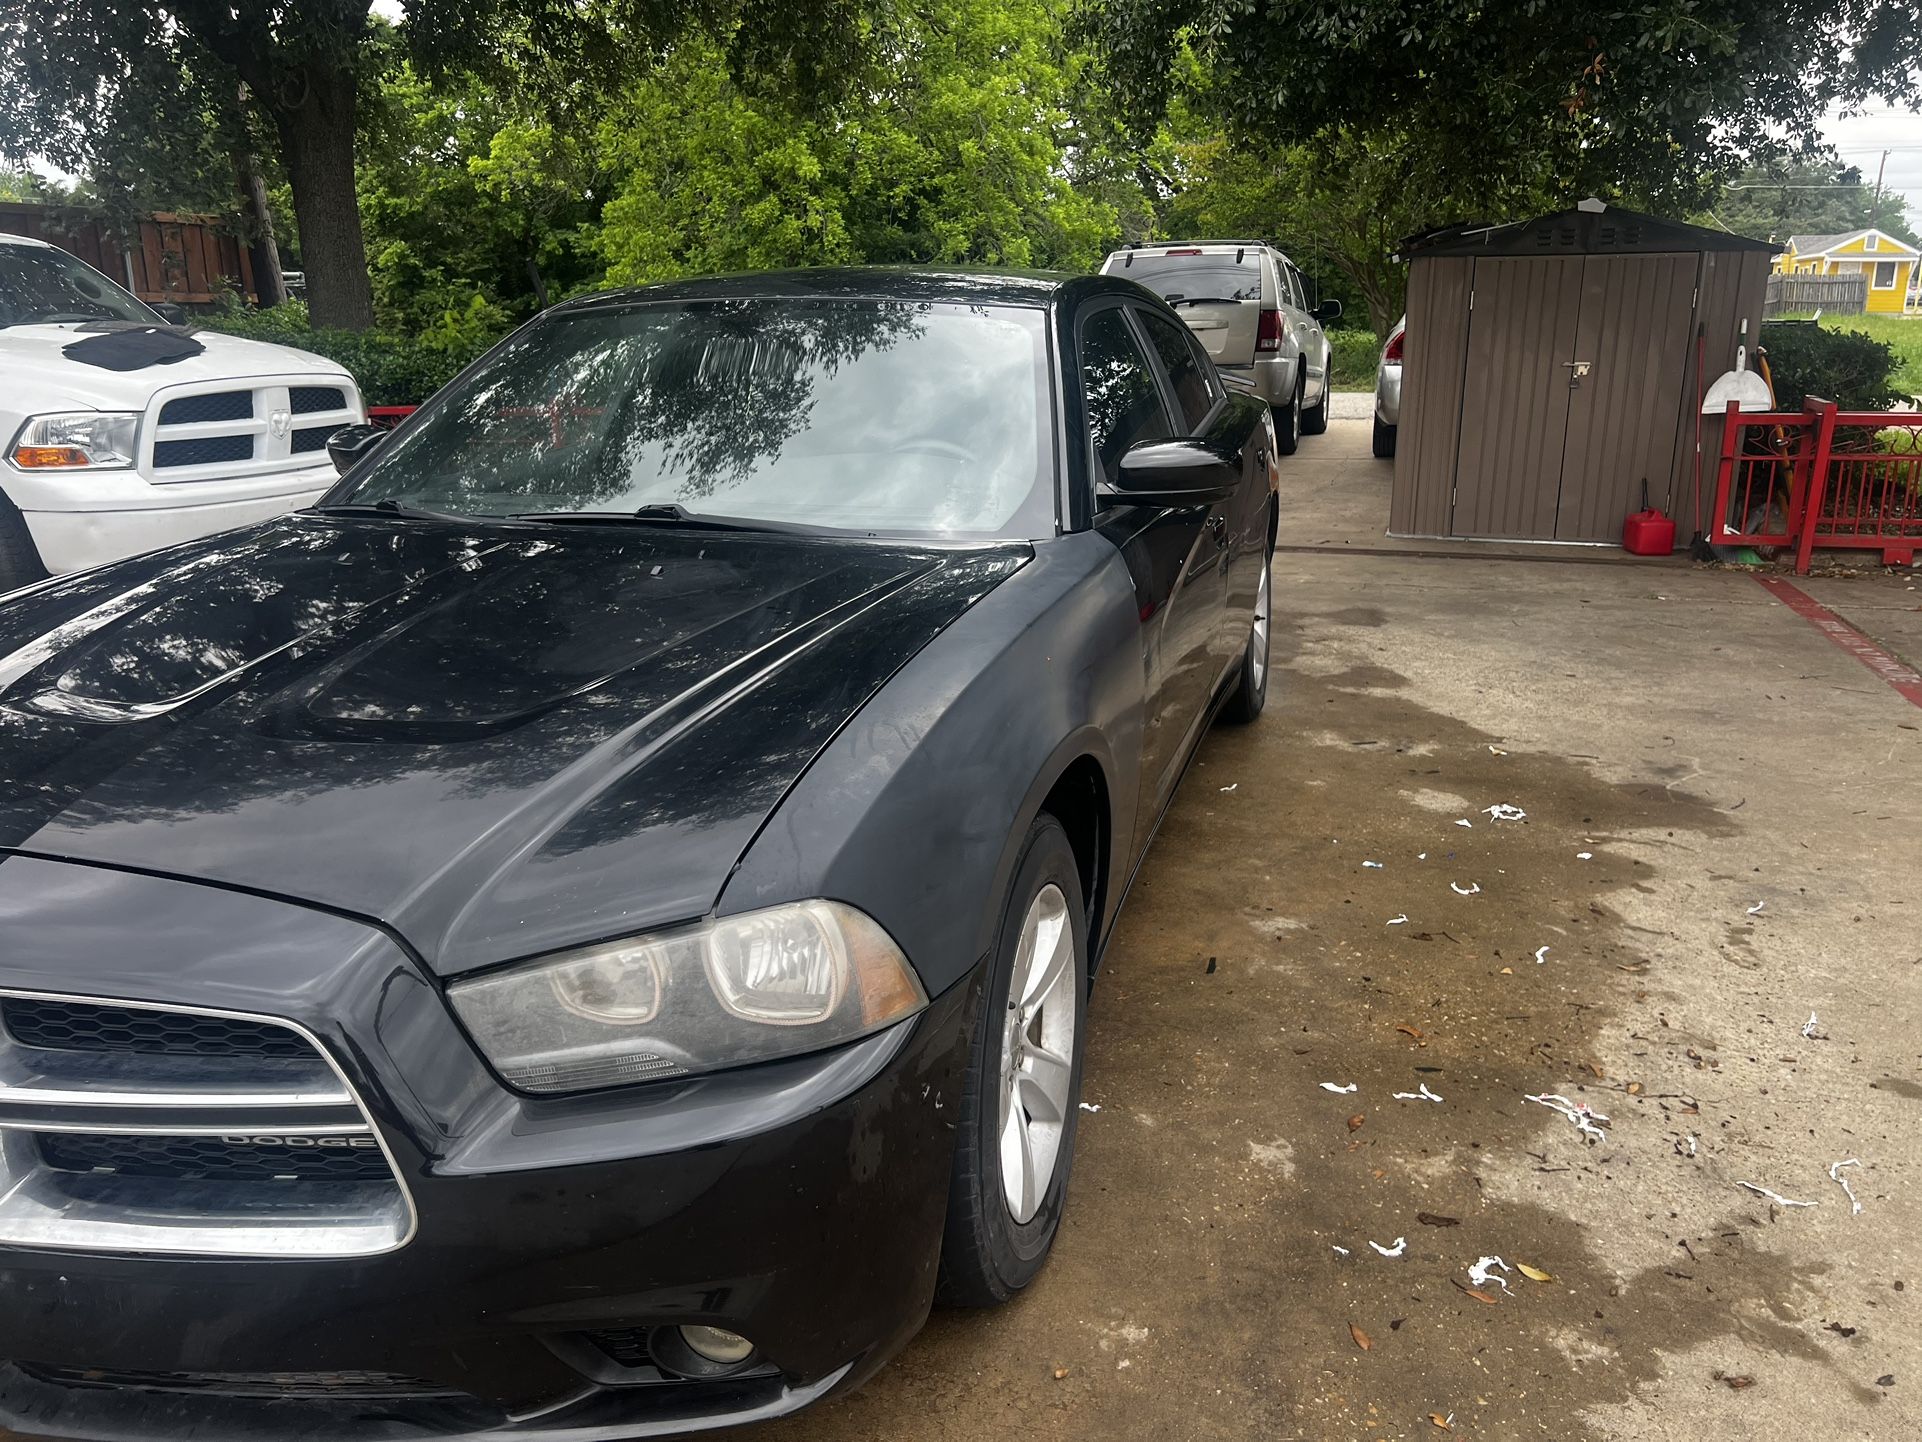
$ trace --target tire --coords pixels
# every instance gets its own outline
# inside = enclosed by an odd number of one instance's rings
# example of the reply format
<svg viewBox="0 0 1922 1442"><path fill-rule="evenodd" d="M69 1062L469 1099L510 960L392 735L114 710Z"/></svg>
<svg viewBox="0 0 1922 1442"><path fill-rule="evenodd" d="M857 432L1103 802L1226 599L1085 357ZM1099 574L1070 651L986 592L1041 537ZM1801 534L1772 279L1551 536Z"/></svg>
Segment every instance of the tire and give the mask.
<svg viewBox="0 0 1922 1442"><path fill-rule="evenodd" d="M1374 420L1373 433L1373 454L1379 458L1391 458L1395 456L1398 427L1386 424L1377 415Z"/></svg>
<svg viewBox="0 0 1922 1442"><path fill-rule="evenodd" d="M961 1107L937 1297L947 1305L981 1307L1002 1304L1035 1280L1046 1260L1062 1218L1078 1120L1089 969L1086 912L1075 854L1060 823L1045 813L1034 821L1018 857L977 1025ZM1046 950L1043 975L1054 978L1028 1027L1013 1032L1009 997L1018 964L1026 968L1021 943L1031 917L1043 939L1058 919L1057 944ZM1002 1102L1014 1098L1008 1055L1015 1036L1023 1037L1029 1061L1016 1064L1027 1079L1021 1095L1043 1105L1011 1112L1028 1147L1006 1137ZM1034 1158L1036 1180L1027 1189L1007 1184L1006 1161L1024 1154ZM1052 1057L1063 1064L1033 1066L1035 1055ZM1042 1158L1051 1129L1055 1140L1052 1158ZM1058 1123L1040 1120L1046 1109L1060 1112ZM1045 1183L1037 1179L1042 1166L1049 1170Z"/></svg>
<svg viewBox="0 0 1922 1442"><path fill-rule="evenodd" d="M5 594L45 578L47 574L31 537L17 509L4 496L0 496L0 594Z"/></svg>
<svg viewBox="0 0 1922 1442"><path fill-rule="evenodd" d="M1330 388L1325 378L1323 394L1316 405L1303 411L1301 427L1303 435L1318 435L1326 432L1329 420Z"/></svg>
<svg viewBox="0 0 1922 1442"><path fill-rule="evenodd" d="M1276 426L1278 454L1285 456L1296 454L1302 432L1302 383L1299 379L1287 405L1273 407Z"/></svg>
<svg viewBox="0 0 1922 1442"><path fill-rule="evenodd" d="M1258 719L1265 707L1270 667L1269 656L1273 550L1271 545L1264 554L1264 564L1256 602L1256 617L1235 686L1219 715L1224 722L1239 725L1248 724Z"/></svg>

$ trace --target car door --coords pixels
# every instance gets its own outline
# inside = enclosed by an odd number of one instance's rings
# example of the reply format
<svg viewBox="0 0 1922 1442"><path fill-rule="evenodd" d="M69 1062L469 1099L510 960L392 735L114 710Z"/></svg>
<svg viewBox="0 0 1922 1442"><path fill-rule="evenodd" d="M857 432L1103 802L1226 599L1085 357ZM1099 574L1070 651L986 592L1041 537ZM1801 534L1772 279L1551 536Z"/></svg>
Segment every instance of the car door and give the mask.
<svg viewBox="0 0 1922 1442"><path fill-rule="evenodd" d="M1211 521L1218 508L1207 506L1171 508L1131 505L1099 492L1117 479L1122 455L1140 441L1173 438L1178 432L1170 397L1124 302L1085 311L1078 326L1077 349L1091 474L1097 489L1094 528L1118 548L1134 585L1144 672L1144 716L1136 845L1141 844L1171 796L1191 739L1203 720L1212 684L1214 630L1221 604L1220 542Z"/></svg>
<svg viewBox="0 0 1922 1442"><path fill-rule="evenodd" d="M1313 405L1323 396L1328 383L1330 345L1320 323L1315 317L1307 281L1286 257L1280 259L1280 269L1285 281L1285 310L1289 330L1296 338L1306 376L1304 399L1306 404Z"/></svg>

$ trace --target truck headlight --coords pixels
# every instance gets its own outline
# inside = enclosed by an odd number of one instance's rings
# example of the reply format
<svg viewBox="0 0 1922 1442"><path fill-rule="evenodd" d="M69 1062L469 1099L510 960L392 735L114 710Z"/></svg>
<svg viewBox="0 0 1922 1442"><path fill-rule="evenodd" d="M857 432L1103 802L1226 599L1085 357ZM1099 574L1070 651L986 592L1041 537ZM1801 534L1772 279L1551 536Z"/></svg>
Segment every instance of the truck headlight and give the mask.
<svg viewBox="0 0 1922 1442"><path fill-rule="evenodd" d="M136 433L139 419L138 413L78 412L37 415L29 418L19 431L9 455L17 468L35 470L84 468L98 469L125 468L134 465Z"/></svg>
<svg viewBox="0 0 1922 1442"><path fill-rule="evenodd" d="M814 900L718 919L698 925L564 953L452 985L449 999L483 1052L511 1085L533 1094L565 1093L706 1072L823 1049L860 1038L920 1011L928 999L905 958L884 929L863 913L842 903Z"/></svg>

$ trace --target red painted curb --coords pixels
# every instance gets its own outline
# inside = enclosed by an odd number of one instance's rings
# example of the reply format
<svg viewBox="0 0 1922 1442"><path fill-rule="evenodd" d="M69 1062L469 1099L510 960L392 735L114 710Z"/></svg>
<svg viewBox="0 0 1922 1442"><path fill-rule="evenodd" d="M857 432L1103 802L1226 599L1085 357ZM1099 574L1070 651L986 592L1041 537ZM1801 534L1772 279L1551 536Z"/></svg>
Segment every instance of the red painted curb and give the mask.
<svg viewBox="0 0 1922 1442"><path fill-rule="evenodd" d="M1888 652L1859 630L1785 579L1773 576L1756 576L1757 582L1843 650L1854 656L1898 693L1917 707L1922 708L1922 673Z"/></svg>

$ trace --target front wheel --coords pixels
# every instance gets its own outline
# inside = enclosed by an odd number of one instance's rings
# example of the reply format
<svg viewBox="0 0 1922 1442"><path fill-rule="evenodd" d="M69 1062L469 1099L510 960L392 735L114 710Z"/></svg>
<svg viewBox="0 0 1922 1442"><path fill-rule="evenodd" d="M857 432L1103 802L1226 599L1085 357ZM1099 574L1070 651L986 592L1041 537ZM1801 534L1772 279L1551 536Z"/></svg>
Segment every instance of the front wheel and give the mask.
<svg viewBox="0 0 1922 1442"><path fill-rule="evenodd" d="M1221 713L1222 719L1233 724L1247 724L1257 719L1264 709L1268 682L1272 555L1271 550L1264 554L1263 568L1260 574L1253 625L1236 684Z"/></svg>
<svg viewBox="0 0 1922 1442"><path fill-rule="evenodd" d="M1088 976L1086 913L1075 855L1061 824L1045 813L1032 825L1018 859L978 1022L961 1113L941 1265L939 1299L952 1305L989 1306L1005 1302L1039 1275L1060 1225L1076 1136Z"/></svg>

